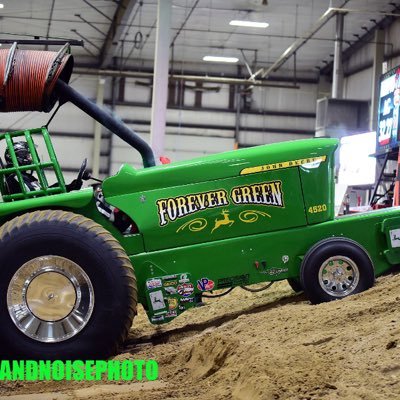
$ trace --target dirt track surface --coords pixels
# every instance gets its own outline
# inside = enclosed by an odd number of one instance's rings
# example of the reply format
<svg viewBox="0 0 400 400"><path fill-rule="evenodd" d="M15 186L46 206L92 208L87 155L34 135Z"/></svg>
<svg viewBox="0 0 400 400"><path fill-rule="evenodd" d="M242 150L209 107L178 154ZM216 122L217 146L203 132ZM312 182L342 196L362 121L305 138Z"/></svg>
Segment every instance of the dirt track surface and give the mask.
<svg viewBox="0 0 400 400"><path fill-rule="evenodd" d="M364 293L339 301L312 306L302 295L296 295L285 282L275 284L265 292L252 294L239 289L224 297L207 301L206 306L189 311L168 325L156 327L149 324L142 309L134 322L125 350L115 359L156 359L159 364L160 380L140 383L74 382L0 383L0 399L16 400L125 399L197 399L212 400L216 399L343 400L400 400L400 273L379 278L375 287Z"/></svg>

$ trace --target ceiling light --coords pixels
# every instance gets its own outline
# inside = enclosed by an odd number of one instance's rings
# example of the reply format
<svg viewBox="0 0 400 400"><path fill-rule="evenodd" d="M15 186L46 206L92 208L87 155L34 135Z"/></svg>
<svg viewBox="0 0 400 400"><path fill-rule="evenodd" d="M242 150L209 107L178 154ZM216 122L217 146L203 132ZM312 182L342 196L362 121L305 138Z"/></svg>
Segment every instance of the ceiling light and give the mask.
<svg viewBox="0 0 400 400"><path fill-rule="evenodd" d="M2 3L0 3L0 9L4 8L4 4Z"/></svg>
<svg viewBox="0 0 400 400"><path fill-rule="evenodd" d="M203 61L216 62L221 62L234 63L238 62L238 58L234 57L213 56L204 56L203 59Z"/></svg>
<svg viewBox="0 0 400 400"><path fill-rule="evenodd" d="M266 22L261 22L245 21L237 20L233 20L228 24L235 26L249 27L258 28L266 28L270 25Z"/></svg>

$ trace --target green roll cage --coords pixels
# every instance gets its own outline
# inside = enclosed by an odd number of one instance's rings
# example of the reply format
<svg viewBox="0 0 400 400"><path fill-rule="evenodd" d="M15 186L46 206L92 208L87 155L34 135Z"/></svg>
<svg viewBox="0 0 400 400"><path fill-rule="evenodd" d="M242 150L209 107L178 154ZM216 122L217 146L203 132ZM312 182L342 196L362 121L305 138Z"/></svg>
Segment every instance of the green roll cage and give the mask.
<svg viewBox="0 0 400 400"><path fill-rule="evenodd" d="M5 165L1 159L0 180L0 191L2 196L3 202L9 202L15 200L25 199L53 194L66 193L66 188L64 178L58 161L51 141L49 133L46 127L10 132L0 134L0 146L4 143L9 152L13 164L12 167ZM28 145L32 159L32 163L28 165L19 165L14 148L14 143L19 139L24 140ZM26 189L23 178L23 171L32 171L36 174L41 189L30 191ZM34 136L42 136L47 152L49 161L42 162L39 157L35 143ZM20 193L9 193L6 177L14 173L20 187ZM50 171L54 172L57 183L49 188L48 180L45 173Z"/></svg>

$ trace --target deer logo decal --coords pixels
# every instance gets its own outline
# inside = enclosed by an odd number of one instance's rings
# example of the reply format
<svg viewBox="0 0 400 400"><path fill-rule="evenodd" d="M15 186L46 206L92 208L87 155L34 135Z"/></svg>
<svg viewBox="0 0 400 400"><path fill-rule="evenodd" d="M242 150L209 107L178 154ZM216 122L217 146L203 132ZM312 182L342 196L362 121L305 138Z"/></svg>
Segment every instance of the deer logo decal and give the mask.
<svg viewBox="0 0 400 400"><path fill-rule="evenodd" d="M227 225L232 226L232 224L236 221L229 219L229 211L227 210L222 210L221 214L223 217L223 219L215 219L215 225L213 229L212 228L211 233L213 233L213 231L217 229L221 226L223 225Z"/></svg>

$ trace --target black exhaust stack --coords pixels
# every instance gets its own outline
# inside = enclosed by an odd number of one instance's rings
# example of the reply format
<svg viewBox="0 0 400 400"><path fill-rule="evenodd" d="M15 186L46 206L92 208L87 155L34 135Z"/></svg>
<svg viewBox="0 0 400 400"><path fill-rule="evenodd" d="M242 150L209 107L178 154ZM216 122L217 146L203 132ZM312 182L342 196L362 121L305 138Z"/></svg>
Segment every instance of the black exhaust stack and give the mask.
<svg viewBox="0 0 400 400"><path fill-rule="evenodd" d="M57 80L55 89L60 97L60 104L68 101L72 103L101 124L137 150L142 156L144 167L151 167L156 165L154 154L150 146L135 132L113 117L111 113L102 109L76 91L60 79Z"/></svg>

